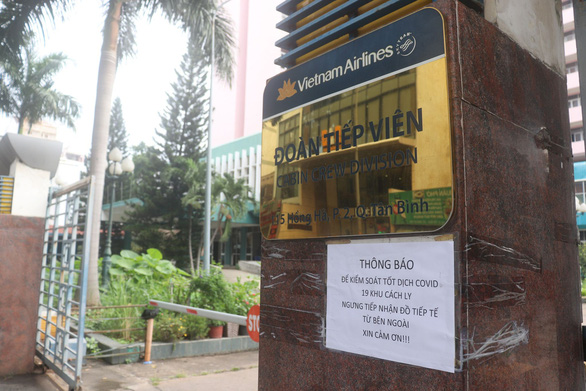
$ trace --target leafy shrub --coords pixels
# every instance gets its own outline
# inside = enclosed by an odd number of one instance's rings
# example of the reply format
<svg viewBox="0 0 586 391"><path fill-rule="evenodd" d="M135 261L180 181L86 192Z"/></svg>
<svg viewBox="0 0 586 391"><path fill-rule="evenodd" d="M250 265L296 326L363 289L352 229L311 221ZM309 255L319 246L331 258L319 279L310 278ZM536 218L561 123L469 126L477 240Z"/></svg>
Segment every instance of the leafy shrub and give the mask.
<svg viewBox="0 0 586 391"><path fill-rule="evenodd" d="M253 279L249 278L243 282L239 277L236 282L231 284L232 295L234 302L233 306L234 308L234 314L246 316L251 307L260 303L260 291L258 278Z"/></svg>
<svg viewBox="0 0 586 391"><path fill-rule="evenodd" d="M222 312L245 315L250 307L260 302L259 278L251 278L231 284L224 278L220 268L214 266L208 275L204 275L191 279L189 274L177 268L171 262L164 260L160 250L149 249L145 255L126 250L112 257L111 280L109 287L100 294L103 306L121 306L133 304L147 304L149 300L153 299ZM88 311L87 325L89 329L104 330L139 329L135 331L124 331L116 333L107 333L109 337L129 342L143 339L145 323L140 317L144 307L127 307ZM223 325L223 322L209 320L198 316L163 311L155 318L153 338L157 341L175 341L183 339L198 339L207 337L210 325Z"/></svg>
<svg viewBox="0 0 586 391"><path fill-rule="evenodd" d="M163 310L158 315L155 320L153 332L153 340L163 342L174 342L182 339L187 336L187 329L184 324L185 317L189 315L181 314L176 314L176 313Z"/></svg>
<svg viewBox="0 0 586 391"><path fill-rule="evenodd" d="M88 311L87 327L94 330L126 330L115 333L108 333L107 336L111 338L119 338L128 342L143 339L144 331L129 331L129 329L138 328L144 328L144 322L140 317L143 308L139 307L126 307L124 308L112 308L93 310ZM136 283L131 280L126 280L118 278L112 280L108 290L102 293L101 300L103 306L122 306L136 304L146 304L148 294L143 290L137 288Z"/></svg>
<svg viewBox="0 0 586 391"><path fill-rule="evenodd" d="M98 353L100 350L100 348L98 343L96 339L92 337L87 337L85 338L86 342L87 350L90 354Z"/></svg>
<svg viewBox="0 0 586 391"><path fill-rule="evenodd" d="M186 328L187 339L191 340L195 340L202 339L207 337L209 331L208 320L205 318L198 316L191 315L187 315L185 319L184 324Z"/></svg>
<svg viewBox="0 0 586 391"><path fill-rule="evenodd" d="M132 251L124 250L118 255L112 255L111 279L109 287L101 293L101 301L104 306L120 306L134 304L146 304L150 299L154 299L170 302L177 302L177 298L184 298L189 286L188 274L174 266L170 261L164 260L160 251L156 249L148 249L146 254L140 255ZM127 331L134 328L144 329L144 322L140 317L143 307L127 307L96 310L89 312L88 327L97 330L127 330L122 332L106 334L112 338L120 338L129 342L144 338L144 330Z"/></svg>
<svg viewBox="0 0 586 391"><path fill-rule="evenodd" d="M234 313L234 300L232 294L232 290L229 284L224 277L220 269L212 268L209 275L201 275L192 279L190 285L190 295L192 306L205 309L229 313ZM211 325L224 325L225 322L211 320L207 323Z"/></svg>
<svg viewBox="0 0 586 391"><path fill-rule="evenodd" d="M152 248L147 250L147 254L140 255L130 250L122 250L120 255L112 255L112 266L109 271L111 275L125 276L136 279L149 278L156 280L163 280L178 275L189 277L190 275L182 270L174 266L172 262L163 259L162 253L158 250Z"/></svg>
<svg viewBox="0 0 586 391"><path fill-rule="evenodd" d="M187 290L190 275L184 271L176 267L169 261L164 259L160 251L156 249L148 249L146 254L138 254L132 251L126 250L121 251L121 254L112 256L112 265L110 272L113 280L117 279L126 281L130 280L133 285L134 290L143 292L144 300L140 303L145 303L148 299L152 298L163 301L172 302L178 302L177 298L184 297Z"/></svg>

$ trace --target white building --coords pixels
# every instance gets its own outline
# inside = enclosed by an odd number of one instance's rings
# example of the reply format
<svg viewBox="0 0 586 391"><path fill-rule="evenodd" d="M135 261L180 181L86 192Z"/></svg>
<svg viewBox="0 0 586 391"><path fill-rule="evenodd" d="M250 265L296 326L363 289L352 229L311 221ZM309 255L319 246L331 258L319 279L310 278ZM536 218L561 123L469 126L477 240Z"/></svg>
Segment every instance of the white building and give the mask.
<svg viewBox="0 0 586 391"><path fill-rule="evenodd" d="M585 161L583 127L579 77L577 59L577 52L574 19L574 14L571 0L563 0L562 10L564 33L564 45L566 65L568 100L569 115L572 141L572 149L574 157L574 161Z"/></svg>

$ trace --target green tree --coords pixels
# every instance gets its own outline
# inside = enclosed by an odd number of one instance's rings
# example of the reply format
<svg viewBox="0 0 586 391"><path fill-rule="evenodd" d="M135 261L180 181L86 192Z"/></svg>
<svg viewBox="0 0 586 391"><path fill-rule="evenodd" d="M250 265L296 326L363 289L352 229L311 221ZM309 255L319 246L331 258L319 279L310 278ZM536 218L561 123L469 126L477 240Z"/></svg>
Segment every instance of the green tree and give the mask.
<svg viewBox="0 0 586 391"><path fill-rule="evenodd" d="M123 157L129 156L128 138L123 113L121 99L117 96L112 104L111 113L111 118L109 128L108 146L107 153L116 147L122 152ZM112 187L115 180L116 182L116 194L114 199L118 201L124 200L130 198L130 192L128 191L132 185L132 173L123 173L116 179L110 178L106 178L102 205L112 204ZM121 222L112 221L111 248L112 254L116 254L124 249L124 224ZM106 243L106 235L100 235L100 247L102 256ZM108 221L102 221L100 225L101 232L107 233L108 229ZM89 156L86 160L86 169L89 174L89 167L88 162L91 161L91 152Z"/></svg>
<svg viewBox="0 0 586 391"><path fill-rule="evenodd" d="M179 262L183 263L187 254L193 275L194 267L192 242L193 232L193 222L201 220L205 177L205 169L200 161L203 156L203 149L208 116L208 95L205 85L207 77L207 61L197 48L195 41L190 40L187 50L176 73L176 80L172 85L172 90L167 97L167 105L161 117L161 131L157 131L159 152L157 156L150 156L151 164L156 164L155 171L159 173L161 178L173 178L173 188L178 191L163 190L153 193L151 189L159 189L162 184L157 182L157 177L145 178L135 181L139 188L138 193L144 201L143 205L134 209L129 220L138 235L137 241L145 245L151 241L168 242L171 237L175 239L175 250L186 249L184 255L176 254ZM162 206L159 201L162 192L166 195L164 200L168 205ZM147 226L151 223L160 226L155 232ZM138 175L149 175L146 170ZM155 151L151 149L148 154L153 155ZM148 241L142 239L148 237Z"/></svg>
<svg viewBox="0 0 586 391"><path fill-rule="evenodd" d="M74 121L79 115L80 107L73 97L62 93L54 88L54 78L63 68L68 58L63 53L55 53L44 57L38 58L33 50L32 44L28 43L23 49L21 59L11 57L0 60L0 70L3 74L0 78L0 110L9 115L18 119L18 134L29 133L32 126L43 119L48 118L62 122L75 130ZM29 123L25 130L25 121Z"/></svg>
<svg viewBox="0 0 586 391"><path fill-rule="evenodd" d="M222 177L213 178L211 193L212 197L212 210L217 209L218 226L214 232L211 242L219 233L221 236L220 241L227 241L230 236L233 219L243 216L247 209L249 204L256 202L249 195L252 191L243 178L237 180L230 174L225 173ZM202 228L197 254L197 267L194 266L192 247L194 212L199 212L200 220L203 213L205 194L205 162L196 162L191 161L185 178L189 188L182 200L183 205L188 206L188 250L190 258L190 268L192 275L199 274L199 262L204 243L204 233Z"/></svg>
<svg viewBox="0 0 586 391"><path fill-rule="evenodd" d="M188 170L185 179L189 187L187 192L181 201L183 205L187 207L188 225L188 249L191 275L195 278L196 268L199 273L199 259L203 244L201 240L200 242L197 254L197 267L194 266L193 249L192 241L193 237L193 228L194 212L199 212L200 217L205 201L205 177L206 171L205 163L200 161L196 162L192 160L188 160Z"/></svg>
<svg viewBox="0 0 586 391"><path fill-rule="evenodd" d="M146 0L135 2L119 0L105 0L107 8L103 31L103 41L98 76L98 82L92 138L92 159L90 163L90 173L95 179L96 198L92 210L94 216L99 216L101 211L104 181L105 177L108 133L113 88L118 60L123 56L134 54L134 25L137 18L141 13L150 18L156 14L161 14L171 22L183 28L206 53L210 53L212 21L215 17L215 58L219 75L230 81L233 58L231 50L233 44L229 19L217 9L215 0ZM75 0L4 0L0 9L0 58L19 58L20 48L24 46L27 37L37 25L43 27L43 23L54 21L59 15L67 12ZM91 305L99 304L98 267L99 231L100 219L95 218L91 227L92 237L90 245L90 261L87 302Z"/></svg>
<svg viewBox="0 0 586 391"><path fill-rule="evenodd" d="M213 235L212 242L218 233L221 235L220 239L221 243L227 241L230 237L233 220L243 216L247 209L249 202L254 204L255 200L250 195L252 192L250 188L246 183L244 178L236 179L230 174L226 173L222 176L215 179L212 185L212 192L213 196L216 200L218 226Z"/></svg>
<svg viewBox="0 0 586 391"><path fill-rule="evenodd" d="M125 227L133 233L133 242L142 251L154 247L159 248L170 259L176 260L177 266L184 268L188 265L187 235L188 231L189 217L185 208L181 201L189 189L185 179L185 174L189 169L190 159L178 158L170 163L165 160L158 149L141 144L135 151L134 160L135 164L134 179L134 188L137 195L142 201L142 205L134 205L127 217ZM201 213L195 209L194 213L199 213L196 219L201 218Z"/></svg>
<svg viewBox="0 0 586 391"><path fill-rule="evenodd" d="M118 147L124 156L128 156L128 134L126 130L121 101L118 96L114 101L111 110L111 117L108 135L108 145L107 152L111 151L114 147ZM91 150L85 159L85 176L89 175L90 170L89 163L91 160ZM104 203L109 203L104 200Z"/></svg>
<svg viewBox="0 0 586 391"><path fill-rule="evenodd" d="M123 115L122 104L120 99L118 96L114 101L111 110L109 130L109 138L107 151L110 151L116 147L118 147L122 153L123 156L128 156L128 136Z"/></svg>
<svg viewBox="0 0 586 391"><path fill-rule="evenodd" d="M172 92L167 95L167 106L164 112L160 117L162 131L155 131L161 140L157 143L166 156L167 160L171 162L177 157L188 157L197 161L203 156L208 121L209 101L208 90L206 86L208 71L208 60L197 47L195 42L190 41L187 50L182 59L180 69L176 71L176 80L172 85Z"/></svg>

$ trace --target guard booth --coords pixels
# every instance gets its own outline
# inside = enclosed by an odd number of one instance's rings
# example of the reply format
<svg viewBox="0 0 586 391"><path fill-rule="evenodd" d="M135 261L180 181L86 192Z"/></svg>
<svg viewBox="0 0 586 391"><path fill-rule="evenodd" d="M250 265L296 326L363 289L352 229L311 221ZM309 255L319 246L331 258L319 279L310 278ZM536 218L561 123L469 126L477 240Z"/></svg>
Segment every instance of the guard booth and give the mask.
<svg viewBox="0 0 586 391"><path fill-rule="evenodd" d="M521 33L537 23L561 44L560 1L541 9L526 3L527 26L503 32L497 25L506 26L497 3L453 0L423 1L289 1L277 8L287 16L277 25L289 33L276 44L286 51L276 62L290 69L269 80L264 93L260 227L263 235L259 381L260 390L579 390L585 388L581 338L581 309L573 187L573 173L563 68L549 51L559 50L545 42L543 54L523 41Z"/></svg>

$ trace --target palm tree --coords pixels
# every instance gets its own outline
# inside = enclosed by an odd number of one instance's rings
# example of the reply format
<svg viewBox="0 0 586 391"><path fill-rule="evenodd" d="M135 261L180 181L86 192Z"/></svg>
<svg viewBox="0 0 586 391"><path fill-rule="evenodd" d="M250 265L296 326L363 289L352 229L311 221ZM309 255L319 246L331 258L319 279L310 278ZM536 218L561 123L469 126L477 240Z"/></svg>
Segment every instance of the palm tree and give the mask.
<svg viewBox="0 0 586 391"><path fill-rule="evenodd" d="M194 266L192 243L193 227L193 215L194 210L200 210L204 208L204 200L205 196L204 192L205 176L205 167L203 162L196 162L191 159L186 159L188 165L188 169L185 176L185 179L189 186L189 189L182 199L182 204L188 208L187 212L188 216L188 248L190 263L190 269L192 277L196 277L196 268L199 273L199 257L201 253L201 248L204 243L200 241L200 245L198 249L198 256L197 267Z"/></svg>
<svg viewBox="0 0 586 391"><path fill-rule="evenodd" d="M222 177L216 178L212 186L212 194L216 194L216 199L220 198L216 203L218 210L218 226L213 234L211 243L218 233L221 235L220 239L221 243L227 241L230 237L233 220L243 216L247 209L247 204L251 202L254 203L254 199L250 197L251 189L246 183L244 177L236 180L231 174L225 173Z"/></svg>
<svg viewBox="0 0 586 391"><path fill-rule="evenodd" d="M67 57L61 53L51 54L45 57L37 58L31 45L27 44L23 51L22 59L15 63L5 59L0 60L0 69L2 73L0 80L0 110L18 119L18 134L25 133L24 124L27 119L29 127L26 131L30 133L31 126L44 118L49 118L63 122L68 126L74 129L74 121L79 115L80 106L73 98L54 89L53 77L64 67Z"/></svg>
<svg viewBox="0 0 586 391"><path fill-rule="evenodd" d="M134 22L141 13L149 17L159 13L188 32L193 40L208 53L210 49L212 19L215 15L215 56L218 74L230 82L233 59L231 51L233 44L229 19L217 9L215 0L103 0L107 8L103 32L104 35L99 68L91 151L90 174L95 178L95 198L93 207L92 234L90 249L90 266L88 274L88 305L99 305L99 293L97 264L98 256L100 219L105 175L110 111L117 64L122 55L132 55L134 46ZM0 6L0 58L18 58L19 49L24 45L25 38L38 24L42 28L44 23L55 19L66 12L76 0L4 0Z"/></svg>
<svg viewBox="0 0 586 391"><path fill-rule="evenodd" d="M233 220L242 216L247 209L247 204L256 202L249 195L252 191L243 178L237 180L230 174L226 173L222 176L214 179L211 191L212 193L212 210L217 208L218 212L217 217L218 225L212 236L211 243L219 233L221 237L220 241L227 241L231 233L231 228ZM199 259L202 254L205 232L202 232L197 253L197 266L194 266L194 261L192 253L192 219L194 210L201 210L204 206L204 185L205 168L203 162L195 162L189 159L185 181L189 184L189 190L182 199L182 204L188 208L189 224L189 231L188 242L191 270L191 274L194 276L199 273Z"/></svg>

